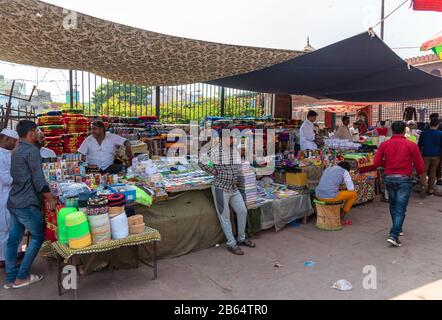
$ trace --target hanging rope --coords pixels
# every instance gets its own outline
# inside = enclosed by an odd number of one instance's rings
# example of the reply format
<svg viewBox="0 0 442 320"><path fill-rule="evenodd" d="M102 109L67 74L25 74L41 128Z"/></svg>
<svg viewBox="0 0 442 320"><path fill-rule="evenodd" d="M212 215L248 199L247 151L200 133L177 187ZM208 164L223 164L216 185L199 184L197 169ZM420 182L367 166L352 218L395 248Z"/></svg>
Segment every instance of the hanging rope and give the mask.
<svg viewBox="0 0 442 320"><path fill-rule="evenodd" d="M375 28L380 24L386 20L388 18L395 12L409 1L411 0L405 0L404 2L397 7L391 12L381 20L375 25L372 27L368 29L371 30Z"/></svg>

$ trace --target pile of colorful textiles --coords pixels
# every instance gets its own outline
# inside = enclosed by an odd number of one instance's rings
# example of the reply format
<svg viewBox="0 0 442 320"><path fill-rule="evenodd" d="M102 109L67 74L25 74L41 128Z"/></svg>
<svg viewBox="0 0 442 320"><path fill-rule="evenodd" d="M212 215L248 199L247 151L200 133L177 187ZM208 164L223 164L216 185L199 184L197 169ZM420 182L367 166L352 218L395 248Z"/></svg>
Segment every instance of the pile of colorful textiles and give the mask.
<svg viewBox="0 0 442 320"><path fill-rule="evenodd" d="M43 114L39 114L37 117L37 124L39 128L46 138L46 147L54 151L57 155L61 155L63 152L63 143L62 136L64 132L64 128L62 122L62 115L61 111L50 111Z"/></svg>
<svg viewBox="0 0 442 320"><path fill-rule="evenodd" d="M78 113L77 113L75 109L73 113L63 113L62 121L64 125L64 133L63 140L64 153L76 153L83 142L86 139L89 128L89 124L88 120L83 115Z"/></svg>
<svg viewBox="0 0 442 320"><path fill-rule="evenodd" d="M62 117L60 116L53 116L43 115L37 118L37 124L38 126L57 125L62 125Z"/></svg>
<svg viewBox="0 0 442 320"><path fill-rule="evenodd" d="M64 153L76 153L81 145L84 141L86 139L87 135L86 133L73 133L71 134L65 134L63 137L63 147Z"/></svg>
<svg viewBox="0 0 442 320"><path fill-rule="evenodd" d="M47 136L46 139L46 148L53 150L57 155L62 155L63 153L63 139L61 135L57 135L59 136Z"/></svg>
<svg viewBox="0 0 442 320"><path fill-rule="evenodd" d="M89 124L87 119L84 117L73 116L75 117L68 115L62 119L62 121L65 127L65 132L66 134L77 133L83 133L87 132L89 128Z"/></svg>

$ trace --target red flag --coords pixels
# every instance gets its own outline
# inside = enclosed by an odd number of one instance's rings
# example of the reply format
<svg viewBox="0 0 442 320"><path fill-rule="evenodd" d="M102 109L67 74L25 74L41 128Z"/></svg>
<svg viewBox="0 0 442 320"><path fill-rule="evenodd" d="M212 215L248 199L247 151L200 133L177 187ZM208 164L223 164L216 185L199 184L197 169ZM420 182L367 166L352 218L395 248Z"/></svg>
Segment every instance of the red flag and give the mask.
<svg viewBox="0 0 442 320"><path fill-rule="evenodd" d="M435 11L442 12L442 0L413 0L413 8L414 10L425 11Z"/></svg>

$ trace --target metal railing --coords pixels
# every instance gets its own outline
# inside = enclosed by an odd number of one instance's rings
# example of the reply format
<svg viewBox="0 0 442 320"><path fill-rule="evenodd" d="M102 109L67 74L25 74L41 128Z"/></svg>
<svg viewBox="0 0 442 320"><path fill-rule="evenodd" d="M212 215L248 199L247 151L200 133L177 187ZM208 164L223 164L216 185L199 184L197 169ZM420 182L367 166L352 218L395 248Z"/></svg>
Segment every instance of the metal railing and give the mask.
<svg viewBox="0 0 442 320"><path fill-rule="evenodd" d="M150 87L121 83L100 77L92 73L74 70L70 72L71 83L69 105L73 108L82 108L86 115L102 115L134 117L139 116L157 116L162 123L187 123L193 120L198 121L208 116L224 116L228 117L251 116L262 116L266 107L266 103L273 103L273 99L266 99L265 94L261 93L226 88L200 83L176 86Z"/></svg>
<svg viewBox="0 0 442 320"><path fill-rule="evenodd" d="M35 107L30 105L26 105L22 106L14 107L11 108L11 112L9 118L8 127L12 128L10 129L15 129L16 124L21 120L30 120L35 121L36 118ZM4 124L6 113L6 106L2 105L0 105L0 128L4 128Z"/></svg>

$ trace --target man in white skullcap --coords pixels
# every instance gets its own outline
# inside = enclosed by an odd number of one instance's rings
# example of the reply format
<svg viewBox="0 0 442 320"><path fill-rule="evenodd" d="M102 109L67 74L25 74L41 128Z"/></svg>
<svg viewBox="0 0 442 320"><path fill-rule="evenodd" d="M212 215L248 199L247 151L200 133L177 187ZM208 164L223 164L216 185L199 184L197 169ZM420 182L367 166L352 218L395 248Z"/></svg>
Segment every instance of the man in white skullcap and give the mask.
<svg viewBox="0 0 442 320"><path fill-rule="evenodd" d="M9 219L9 213L7 209L7 204L10 188L13 180L10 173L11 159L11 152L15 147L19 137L16 131L9 129L3 129L0 134L0 268L4 267L5 256L8 237Z"/></svg>

